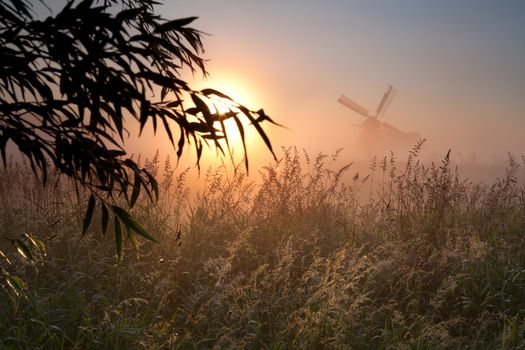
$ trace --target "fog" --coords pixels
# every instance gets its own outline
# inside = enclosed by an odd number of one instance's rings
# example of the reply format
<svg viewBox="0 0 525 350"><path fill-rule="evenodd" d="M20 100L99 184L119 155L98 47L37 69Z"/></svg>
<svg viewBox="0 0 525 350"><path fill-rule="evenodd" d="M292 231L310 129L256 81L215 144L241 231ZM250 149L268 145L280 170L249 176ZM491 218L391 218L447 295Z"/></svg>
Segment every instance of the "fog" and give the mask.
<svg viewBox="0 0 525 350"><path fill-rule="evenodd" d="M487 1L472 2L468 5L450 1L428 4L405 0L394 3L386 1L355 3L331 1L306 3L298 7L292 2L248 2L230 0L222 2L167 2L160 7L163 15L170 18L198 15L195 27L209 34L204 37L209 76L186 72L184 78L195 88L211 87L227 93L253 110L262 109L285 128L264 124L279 159L282 147L295 147L313 154L321 152L331 154L342 147L339 161L366 164L392 154L402 163L418 140L425 139L418 158L428 164L440 162L450 149L451 160L472 178L486 179L503 174L511 153L518 161L525 152L525 85L524 6L519 2L507 2L497 5ZM156 152L175 160L175 151L161 130L156 136L147 129L139 140L137 125L128 125L130 136L125 147L134 157L151 158ZM377 117L377 124L337 102L339 95L345 94L373 115L389 83L397 89L397 93L383 115ZM256 175L259 168L273 162L272 156L254 132L247 136L251 175ZM201 164L203 168L232 163L212 148L205 151ZM178 169L196 166L195 152L189 148L184 152ZM238 162L242 159L242 145L235 144L233 153ZM46 16L50 13L35 3L36 12ZM273 18L269 27L267 18Z"/></svg>

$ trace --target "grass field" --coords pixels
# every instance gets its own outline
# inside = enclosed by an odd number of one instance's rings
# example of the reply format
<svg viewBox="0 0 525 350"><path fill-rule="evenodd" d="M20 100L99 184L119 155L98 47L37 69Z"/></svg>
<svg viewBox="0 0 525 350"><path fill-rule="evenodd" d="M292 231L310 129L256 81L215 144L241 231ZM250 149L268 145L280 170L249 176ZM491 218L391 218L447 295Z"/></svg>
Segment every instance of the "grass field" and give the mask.
<svg viewBox="0 0 525 350"><path fill-rule="evenodd" d="M520 179L525 160L510 157L507 172L490 182L478 184L464 180L446 156L440 164L423 166L418 160L418 144L401 165L390 156L373 162L367 174L355 174L351 165L334 170L336 155L312 157L293 148L283 150L281 164L261 169L262 181L255 184L240 168L235 172L209 170L198 194L185 185L186 172L174 171L169 161L151 160L145 165L161 179L161 196L156 206L142 199L132 212L154 235L160 244L139 240L124 244L124 257L119 263L115 257L114 236L97 232L99 225L92 225L91 233L79 240L87 195L68 182L53 175L44 190L26 166L12 163L0 172L0 235L34 245L32 259L24 259L7 239L0 242L0 261L4 275L0 292L0 349L479 349L521 349L525 344L525 185ZM7 286L7 274L19 282L18 289ZM95 212L94 222L100 221L100 213Z"/></svg>

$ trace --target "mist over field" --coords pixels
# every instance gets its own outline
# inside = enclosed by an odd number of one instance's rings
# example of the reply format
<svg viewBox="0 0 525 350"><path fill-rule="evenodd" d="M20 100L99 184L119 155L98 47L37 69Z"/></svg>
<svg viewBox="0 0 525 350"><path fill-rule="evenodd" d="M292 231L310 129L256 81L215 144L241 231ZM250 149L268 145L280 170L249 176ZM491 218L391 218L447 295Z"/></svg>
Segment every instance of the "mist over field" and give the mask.
<svg viewBox="0 0 525 350"><path fill-rule="evenodd" d="M524 1L352 1L282 0L168 1L132 0L52 2L6 0L0 6L0 349L524 349L525 345L525 5Z"/></svg>

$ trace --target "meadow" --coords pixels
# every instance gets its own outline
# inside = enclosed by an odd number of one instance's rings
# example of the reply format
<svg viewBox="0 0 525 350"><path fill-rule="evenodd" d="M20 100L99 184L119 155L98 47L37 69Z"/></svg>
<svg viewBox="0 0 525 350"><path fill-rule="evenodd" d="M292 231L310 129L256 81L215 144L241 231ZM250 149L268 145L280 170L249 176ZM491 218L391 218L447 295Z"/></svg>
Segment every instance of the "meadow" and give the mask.
<svg viewBox="0 0 525 350"><path fill-rule="evenodd" d="M3 276L0 294L0 349L466 349L519 349L525 347L525 183L521 180L525 159L509 156L508 170L490 182L476 183L462 177L446 154L439 164L425 164L417 158L422 144L418 144L401 160L392 155L374 160L365 174L356 173L350 164L338 168L338 155L311 155L294 147L281 150L282 161L259 170L262 180L256 183L239 165L234 172L223 168L203 170L200 191L190 190L187 184L188 171L174 168L172 161L157 156L143 164L160 178L160 199L155 205L143 197L131 211L158 240L159 244L131 237L124 245L122 261L116 259L112 230L103 236L97 223L83 239L79 239L88 194L52 173L45 189L27 165L10 162L0 173L0 260ZM6 276L16 277L14 287L8 285ZM93 222L100 222L100 213L95 212Z"/></svg>

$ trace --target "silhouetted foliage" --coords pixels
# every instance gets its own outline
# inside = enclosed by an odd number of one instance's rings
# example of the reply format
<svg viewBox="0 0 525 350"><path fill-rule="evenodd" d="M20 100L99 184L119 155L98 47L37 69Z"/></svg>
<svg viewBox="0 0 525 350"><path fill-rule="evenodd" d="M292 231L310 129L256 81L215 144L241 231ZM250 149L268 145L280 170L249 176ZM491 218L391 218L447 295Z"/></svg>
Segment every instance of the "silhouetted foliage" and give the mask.
<svg viewBox="0 0 525 350"><path fill-rule="evenodd" d="M5 166L7 143L12 142L28 160L34 172L41 175L45 184L48 167L54 167L91 192L83 227L83 234L88 229L95 207L100 206L103 232L112 220L119 254L123 230L154 240L115 200L123 198L129 208L133 207L142 189L153 199L159 194L155 178L128 156L123 148L128 118L140 122L140 132L149 123L156 133L159 126L164 130L180 157L184 148L191 143L196 152L198 165L205 144L212 143L223 155L230 147L224 123L226 119L233 119L237 126L246 152L243 120L249 120L273 155L272 145L260 125L264 121L274 122L261 110L252 111L212 88L195 92L181 77L181 70L185 68L206 74L201 31L188 27L197 17L169 21L154 13L154 0L69 1L59 13L43 20L37 19L29 0L10 0L0 3L0 60L2 67L0 74L0 152ZM221 113L214 107L219 100L229 111Z"/></svg>

